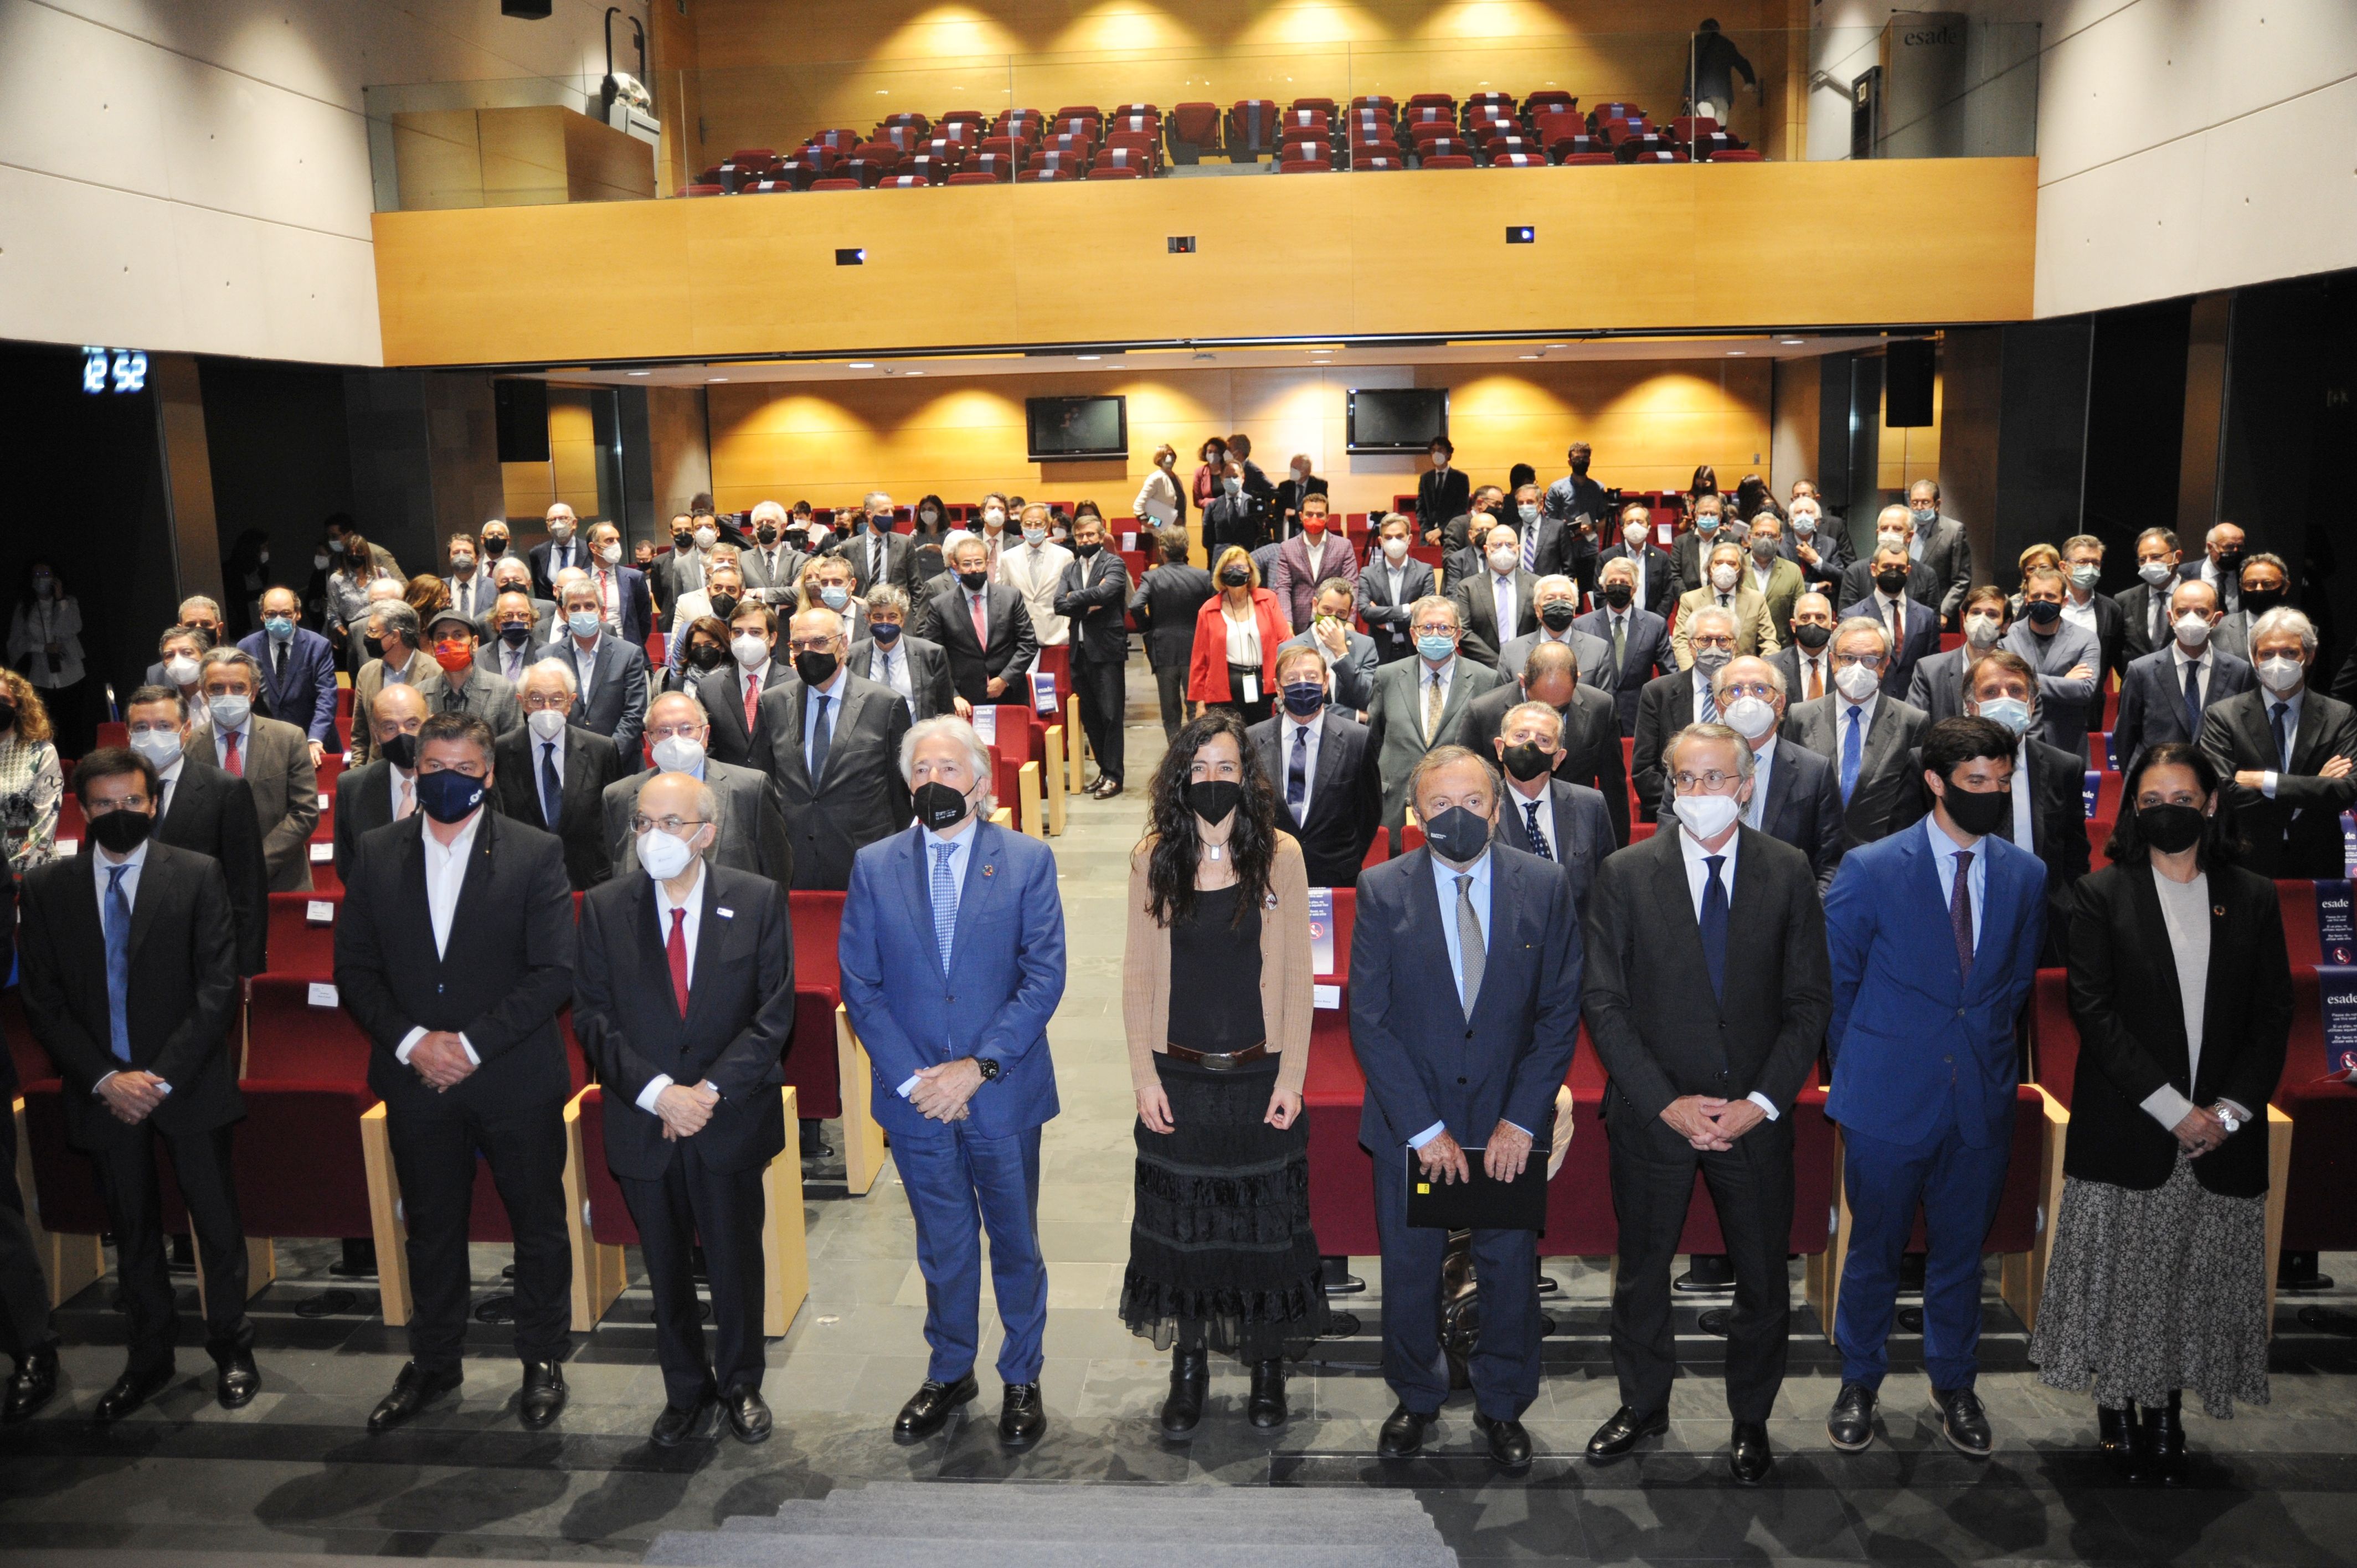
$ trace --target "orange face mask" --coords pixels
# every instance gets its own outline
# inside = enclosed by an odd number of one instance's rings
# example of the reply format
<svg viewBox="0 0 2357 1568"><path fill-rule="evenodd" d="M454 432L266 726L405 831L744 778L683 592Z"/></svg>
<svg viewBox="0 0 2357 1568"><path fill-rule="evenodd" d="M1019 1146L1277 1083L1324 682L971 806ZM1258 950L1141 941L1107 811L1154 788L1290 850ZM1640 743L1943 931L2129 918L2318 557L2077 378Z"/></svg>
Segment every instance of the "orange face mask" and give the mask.
<svg viewBox="0 0 2357 1568"><path fill-rule="evenodd" d="M438 639L435 646L435 659L447 674L461 678L473 661L474 654L471 643L463 639Z"/></svg>

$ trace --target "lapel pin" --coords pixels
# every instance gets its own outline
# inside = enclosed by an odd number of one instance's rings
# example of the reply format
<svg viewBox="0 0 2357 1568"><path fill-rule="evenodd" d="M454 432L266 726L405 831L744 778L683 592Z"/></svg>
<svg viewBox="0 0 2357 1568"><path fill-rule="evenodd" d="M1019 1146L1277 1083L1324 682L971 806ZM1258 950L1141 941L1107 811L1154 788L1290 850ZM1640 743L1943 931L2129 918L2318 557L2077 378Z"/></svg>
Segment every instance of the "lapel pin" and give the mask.
<svg viewBox="0 0 2357 1568"><path fill-rule="evenodd" d="M723 918L733 918L733 909L726 907L716 907L715 912L717 917Z"/></svg>
<svg viewBox="0 0 2357 1568"><path fill-rule="evenodd" d="M986 878L995 875L995 865L985 864L982 869L982 875Z"/></svg>
<svg viewBox="0 0 2357 1568"><path fill-rule="evenodd" d="M2213 906L2212 913L2214 918L2224 918L2228 912L2223 906Z"/></svg>

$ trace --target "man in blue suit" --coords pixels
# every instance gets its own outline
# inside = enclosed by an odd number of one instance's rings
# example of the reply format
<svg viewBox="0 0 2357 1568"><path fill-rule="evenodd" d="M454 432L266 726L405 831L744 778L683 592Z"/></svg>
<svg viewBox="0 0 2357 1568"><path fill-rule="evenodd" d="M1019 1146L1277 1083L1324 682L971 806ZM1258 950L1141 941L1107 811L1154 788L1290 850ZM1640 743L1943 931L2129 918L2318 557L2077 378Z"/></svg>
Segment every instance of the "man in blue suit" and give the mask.
<svg viewBox="0 0 2357 1568"><path fill-rule="evenodd" d="M273 586L261 596L264 628L240 640L239 648L253 657L261 667L267 715L292 725L307 734L315 768L328 746L343 749L336 730L337 693L334 650L326 638L300 626L301 602L292 589Z"/></svg>
<svg viewBox="0 0 2357 1568"><path fill-rule="evenodd" d="M627 645L643 650L654 627L653 607L645 574L635 567L623 564L619 532L611 522L598 522L587 531L591 557L586 567L598 593L599 610L611 630Z"/></svg>
<svg viewBox="0 0 2357 1568"><path fill-rule="evenodd" d="M1635 564L1613 564L1623 558L1608 554L1599 564L1599 607L1573 620L1573 629L1591 635L1614 650L1609 679L1600 683L1614 694L1619 712L1620 734L1625 737L1635 735L1641 688L1656 675L1674 672L1678 667L1671 650L1669 628L1663 617L1637 604L1635 597ZM1666 556L1662 556L1661 579L1669 580Z"/></svg>
<svg viewBox="0 0 2357 1568"><path fill-rule="evenodd" d="M1980 1318L1981 1251L2002 1195L2014 1126L2018 1069L2015 1022L2033 983L2045 926L2045 865L1996 832L2010 803L2016 736L1996 721L1974 716L1945 719L1924 733L1921 778L1933 807L1925 822L1849 850L1824 900L1835 1000L1826 1041L1833 1071L1827 1113L1845 1132L1845 1185L1853 1221L1835 1329L1844 1357L1843 1383L1827 1425L1834 1446L1851 1453L1869 1445L1901 1262L1920 1202L1929 1240L1924 1288L1924 1356L1944 1436L1964 1454L1984 1457L1991 1449L1989 1424L1974 1391Z"/></svg>
<svg viewBox="0 0 2357 1568"><path fill-rule="evenodd" d="M996 1299L1005 1335L996 1367L1005 1386L999 1440L1012 1450L1030 1448L1047 1427L1039 1388L1048 1284L1036 1221L1042 1125L1060 1110L1046 1028L1065 987L1065 944L1054 857L1043 844L990 823L990 755L968 722L944 714L912 725L900 753L917 825L862 848L854 860L838 943L842 990L849 1018L872 1058L876 1117L888 1133L916 1224L919 1261L928 1292L929 1376L897 1418L895 1438L908 1444L931 1435L979 1391L972 1371L979 1336L980 1231L988 1230Z"/></svg>
<svg viewBox="0 0 2357 1568"><path fill-rule="evenodd" d="M1555 1101L1573 1056L1579 1019L1583 950L1570 882L1555 865L1491 839L1501 788L1488 763L1467 747L1443 744L1424 756L1409 779L1409 795L1426 831L1426 845L1361 875L1351 954L1351 1040L1367 1081L1359 1141L1373 1156L1376 1210L1383 1251L1384 1374L1400 1402L1381 1431L1379 1454L1402 1458L1418 1451L1450 1387L1440 1339L1439 1290L1446 1231L1407 1225L1408 1160L1430 1181L1470 1180L1467 1143L1480 1148L1487 1175L1510 1181L1549 1152L1533 1134L1554 1129ZM1519 1417L1538 1393L1540 1369L1534 1231L1475 1229L1470 1251L1481 1284L1480 1337L1469 1363L1480 1429L1493 1462L1512 1473L1528 1466L1532 1447Z"/></svg>

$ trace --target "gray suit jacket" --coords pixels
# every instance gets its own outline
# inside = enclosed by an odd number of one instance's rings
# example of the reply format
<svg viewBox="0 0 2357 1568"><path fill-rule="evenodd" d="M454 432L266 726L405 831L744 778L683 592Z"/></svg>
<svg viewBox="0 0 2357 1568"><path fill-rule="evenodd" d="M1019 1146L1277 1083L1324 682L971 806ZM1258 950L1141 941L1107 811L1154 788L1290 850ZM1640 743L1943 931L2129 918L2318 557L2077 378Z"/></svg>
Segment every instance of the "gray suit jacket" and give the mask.
<svg viewBox="0 0 2357 1568"><path fill-rule="evenodd" d="M1396 828L1404 824L1408 800L1408 779L1416 763L1435 746L1461 743L1466 712L1474 698L1496 685L1501 678L1493 669L1460 655L1455 661L1436 733L1427 738L1423 730L1422 687L1426 666L1421 659L1403 660L1383 667L1375 678L1373 697L1368 707L1371 745L1382 780L1384 825Z"/></svg>
<svg viewBox="0 0 2357 1568"><path fill-rule="evenodd" d="M1340 707L1364 713L1372 703L1374 678L1379 669L1377 646L1372 638L1354 629L1346 629L1346 656L1329 664L1333 678L1330 692L1332 701ZM1313 632L1305 631L1281 643L1278 652L1289 648L1316 646Z"/></svg>
<svg viewBox="0 0 2357 1568"><path fill-rule="evenodd" d="M1846 848L1844 834L1845 815L1839 797L1837 769L1814 751L1780 738L1773 749L1765 799L1760 802L1760 827L1770 836L1799 849L1810 857L1821 894L1830 885Z"/></svg>
<svg viewBox="0 0 2357 1568"><path fill-rule="evenodd" d="M706 759L704 780L713 788L717 802L717 833L704 855L708 863L766 876L782 886L791 884L792 853L774 783L763 772ZM641 787L655 772L628 773L606 788L600 802L614 877L643 876L637 859L631 822Z"/></svg>
<svg viewBox="0 0 2357 1568"><path fill-rule="evenodd" d="M1584 920L1588 893L1600 864L1617 849L1603 795L1594 789L1555 778L1549 780L1548 798L1540 805L1539 819L1549 842L1549 856L1563 869L1570 884L1575 909ZM1497 837L1508 845L1528 853L1537 853L1528 834L1525 799L1510 783L1502 789Z"/></svg>
<svg viewBox="0 0 2357 1568"><path fill-rule="evenodd" d="M465 681L457 690L461 710L483 720L493 731L495 738L522 726L524 719L511 683L479 661L469 666ZM448 711L447 697L452 693L447 676L437 665L435 674L420 687L430 713Z"/></svg>
<svg viewBox="0 0 2357 1568"><path fill-rule="evenodd" d="M1922 711L1884 693L1878 697L1861 745L1861 766L1852 795L1843 807L1843 849L1878 840L1912 819L1911 801L1921 787L1908 760L1929 724ZM1788 708L1782 736L1818 753L1832 764L1837 792L1841 748L1839 711L1850 705L1838 693Z"/></svg>
<svg viewBox="0 0 2357 1568"><path fill-rule="evenodd" d="M2038 673L2040 715L2032 732L2047 744L2084 755L2089 707L2102 673L2100 644L2093 634L2066 620L2059 621L2051 638L2040 637L2024 619L2009 628L2000 646L2021 656ZM2066 673L2081 664L2096 673L2082 679L2065 679Z"/></svg>
<svg viewBox="0 0 2357 1568"><path fill-rule="evenodd" d="M1459 653L1495 669L1502 644L1536 629L1538 622L1533 599L1537 577L1517 567L1514 575L1514 626L1498 626L1496 596L1487 566L1464 575L1448 585L1448 595L1458 604L1465 629Z"/></svg>
<svg viewBox="0 0 2357 1568"><path fill-rule="evenodd" d="M1608 693L1614 691L1614 677L1609 643L1575 627L1567 628L1564 638L1572 644L1577 666L1577 683ZM1523 677L1530 653L1545 635L1542 629L1512 639L1501 649L1498 668L1501 675L1519 681Z"/></svg>
<svg viewBox="0 0 2357 1568"><path fill-rule="evenodd" d="M1923 710L1930 724L1964 714L1963 674L1970 649L1967 645L1932 655L1917 662L1911 676L1907 700L1910 705Z"/></svg>
<svg viewBox="0 0 2357 1568"><path fill-rule="evenodd" d="M613 739L625 768L637 767L646 709L651 700L649 666L643 650L613 636L610 631L601 631L595 651L595 671L586 700L576 697L569 721ZM583 660L577 642L570 635L542 647L538 659L562 659L580 681Z"/></svg>
<svg viewBox="0 0 2357 1568"><path fill-rule="evenodd" d="M2173 644L2131 661L2124 678L2113 740L2113 750L2125 772L2143 750L2163 743L2199 744L2199 729L2189 730L2186 721L2182 679L2175 660ZM2246 660L2215 648L2214 644L2207 652L2210 670L2201 690L2203 712L2231 697L2255 689L2255 673Z"/></svg>
<svg viewBox="0 0 2357 1568"><path fill-rule="evenodd" d="M1971 548L1963 523L1943 514L1938 518L1928 535L1923 536L1920 562L1935 575L1940 584L1939 604L1945 625L1954 623L1972 584L1973 564Z"/></svg>
<svg viewBox="0 0 2357 1568"><path fill-rule="evenodd" d="M954 712L954 693L946 652L938 642L904 630L895 653L905 660L914 707L912 723ZM845 664L855 676L882 682L876 671L880 663L872 634L852 644Z"/></svg>
<svg viewBox="0 0 2357 1568"><path fill-rule="evenodd" d="M808 556L780 541L776 547L776 566L773 572L762 547L757 543L740 550L739 564L748 594L775 607L791 603Z"/></svg>
<svg viewBox="0 0 2357 1568"><path fill-rule="evenodd" d="M908 827L913 817L909 789L899 769L900 744L911 723L906 703L890 689L845 671L830 716L831 737L823 774L813 780L803 744L811 689L795 676L766 690L759 700L761 763L790 818L794 858L792 887L847 891L854 857L859 849Z"/></svg>
<svg viewBox="0 0 2357 1568"><path fill-rule="evenodd" d="M271 891L305 891L313 887L307 845L319 816L316 773L306 732L288 723L257 716L251 719L251 740L242 762L243 777L253 794ZM219 765L221 756L218 734L208 730L202 758Z"/></svg>

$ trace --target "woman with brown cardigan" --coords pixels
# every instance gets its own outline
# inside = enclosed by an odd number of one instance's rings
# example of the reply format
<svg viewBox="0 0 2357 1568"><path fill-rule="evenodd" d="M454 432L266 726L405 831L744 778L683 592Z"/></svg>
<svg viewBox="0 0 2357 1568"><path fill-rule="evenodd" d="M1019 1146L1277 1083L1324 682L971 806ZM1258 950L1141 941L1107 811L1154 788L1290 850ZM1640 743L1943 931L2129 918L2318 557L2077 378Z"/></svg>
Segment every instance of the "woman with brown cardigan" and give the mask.
<svg viewBox="0 0 2357 1568"><path fill-rule="evenodd" d="M1139 1115L1132 1247L1119 1312L1134 1332L1174 1351L1170 1394L1159 1418L1166 1437L1190 1437L1203 1412L1210 1348L1236 1353L1252 1369L1247 1414L1254 1426L1271 1429L1286 1420L1283 1359L1326 1331L1327 1307L1308 1206L1307 1126L1301 1113L1313 999L1307 875L1298 844L1276 829L1275 794L1234 714L1216 709L1189 723L1165 757L1152 785L1150 832L1132 854L1125 949L1125 1017Z"/></svg>

